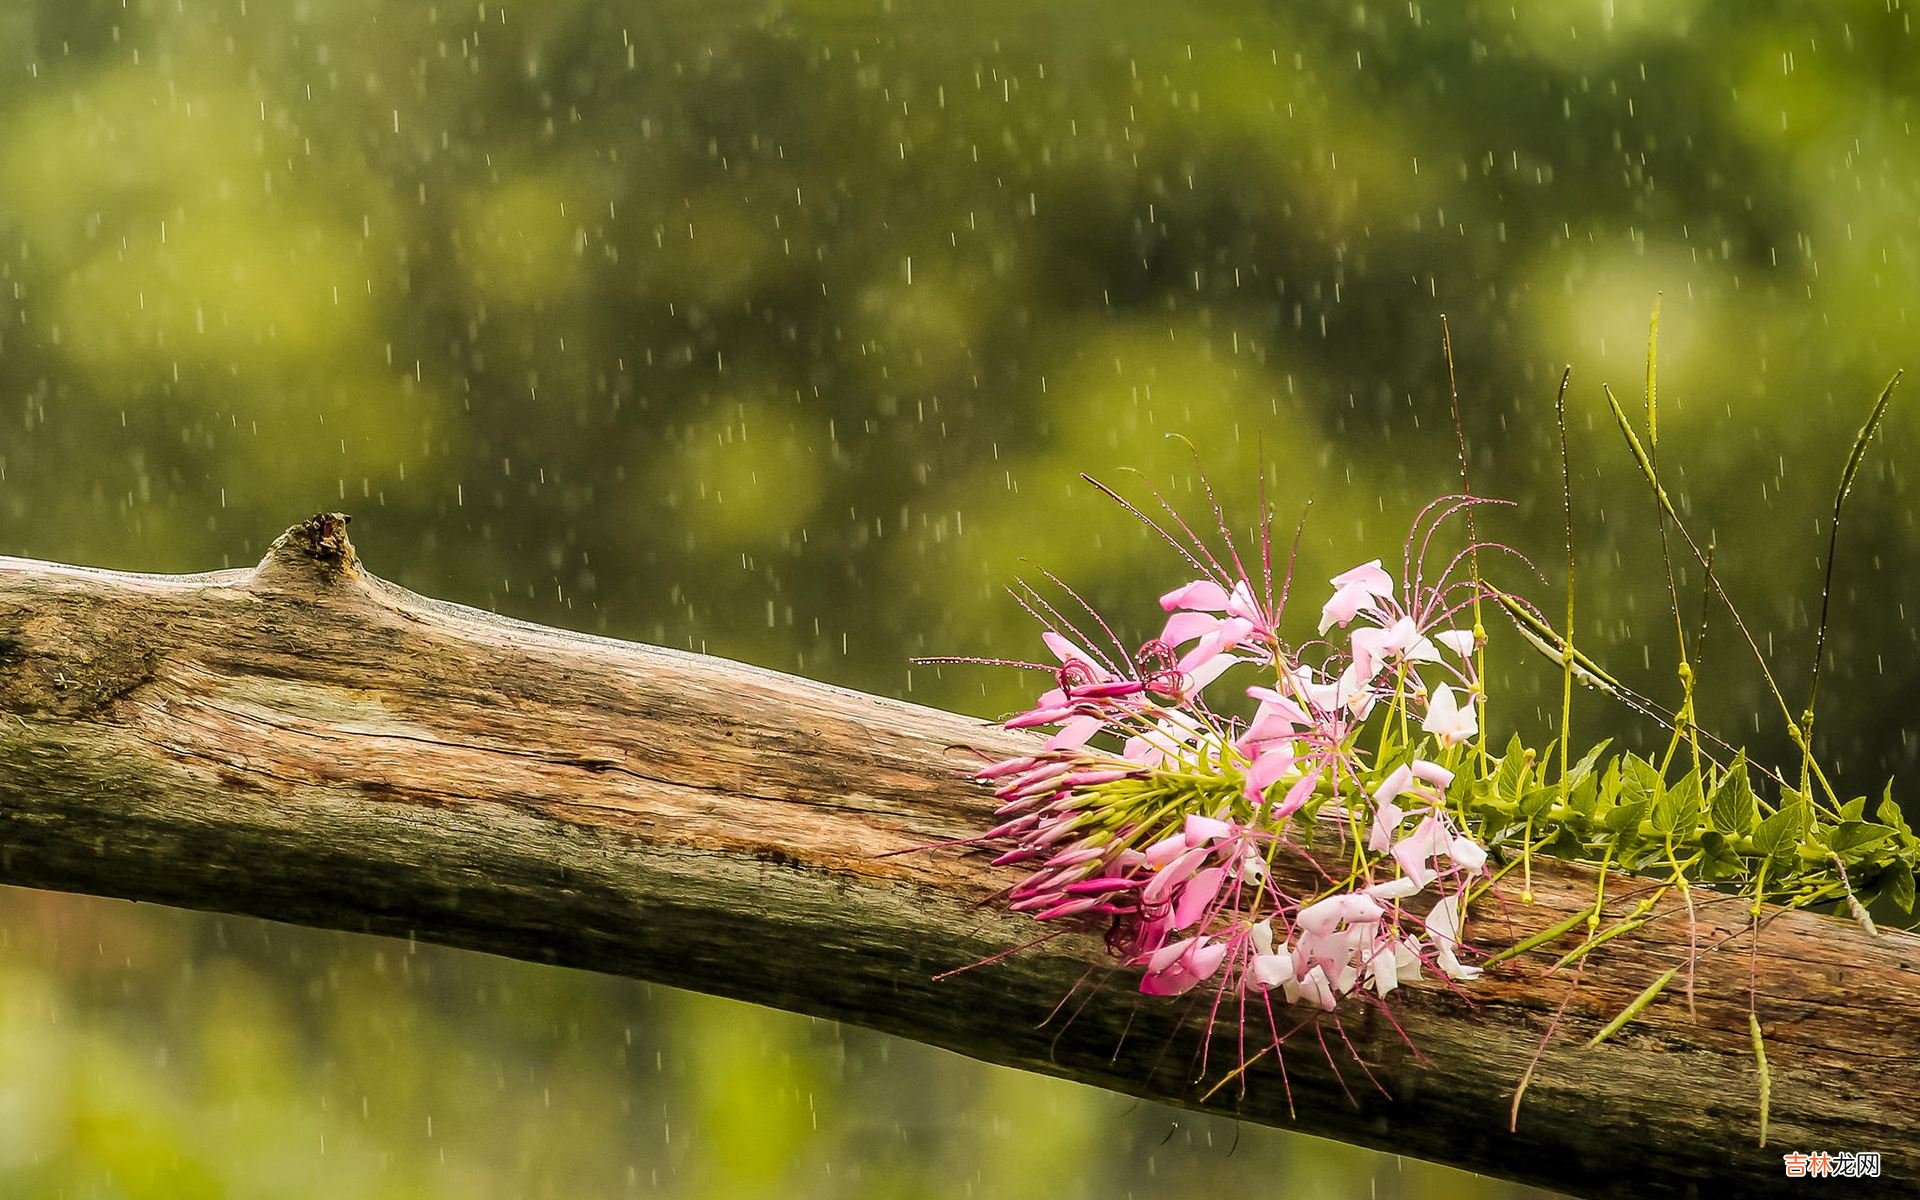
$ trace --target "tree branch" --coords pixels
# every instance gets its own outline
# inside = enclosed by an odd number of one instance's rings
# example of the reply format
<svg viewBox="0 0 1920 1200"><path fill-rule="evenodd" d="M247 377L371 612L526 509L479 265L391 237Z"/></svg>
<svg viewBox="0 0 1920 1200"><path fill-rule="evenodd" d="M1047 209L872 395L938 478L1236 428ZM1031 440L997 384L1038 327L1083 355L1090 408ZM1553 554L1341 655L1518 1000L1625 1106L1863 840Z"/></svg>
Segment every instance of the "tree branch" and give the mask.
<svg viewBox="0 0 1920 1200"><path fill-rule="evenodd" d="M934 977L1037 937L1044 928L987 903L1018 876L963 848L895 853L984 829L991 799L963 778L974 764L1032 745L969 719L719 660L539 627L420 597L365 573L334 514L289 529L256 569L162 578L0 558L0 880L399 936L643 978L870 1026L996 1062L1589 1195L1791 1194L1781 1150L1881 1151L1881 1191L1913 1194L1920 1155L1920 939L1809 914L1769 911L1756 954L1741 905L1700 894L1701 945L1730 941L1699 963L1696 1018L1671 994L1597 1050L1579 1044L1688 950L1687 921L1676 905L1590 962L1508 1134L1510 1097L1571 983L1542 953L1497 969L1463 996L1432 980L1405 990L1395 1015L1425 1064L1378 1011L1304 1027L1287 1044L1288 1093L1270 1055L1208 1099L1204 1094L1239 1058L1226 1032L1198 1064L1207 1005L1141 998L1090 929L937 982ZM1531 908L1510 895L1483 905L1474 940L1490 950L1543 929L1592 902L1592 873L1540 862ZM1770 1148L1757 1149L1758 1086L1746 1028L1751 965L1773 1074ZM1622 878L1607 893L1624 912L1645 882ZM1365 1058L1380 1089L1353 1062L1346 1040ZM1218 1014L1224 1031L1240 1020L1230 1001Z"/></svg>

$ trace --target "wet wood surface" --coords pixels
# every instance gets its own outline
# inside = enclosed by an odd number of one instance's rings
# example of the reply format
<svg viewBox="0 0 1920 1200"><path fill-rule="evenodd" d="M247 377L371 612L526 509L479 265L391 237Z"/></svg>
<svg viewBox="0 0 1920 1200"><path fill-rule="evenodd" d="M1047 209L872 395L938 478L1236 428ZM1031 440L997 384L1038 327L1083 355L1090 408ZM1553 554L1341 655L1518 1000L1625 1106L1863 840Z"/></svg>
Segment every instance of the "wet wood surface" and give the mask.
<svg viewBox="0 0 1920 1200"><path fill-rule="evenodd" d="M1089 927L993 965L935 978L1034 938L1041 928L989 903L1018 876L961 847L894 853L985 829L992 799L964 777L972 765L1032 745L978 721L717 659L531 625L418 596L373 577L357 560L341 517L324 514L287 531L257 568L190 576L147 576L0 558L0 881L411 938L661 982L873 1027L986 1060L1591 1196L1802 1195L1810 1183L1785 1177L1786 1151L1878 1151L1882 1178L1826 1184L1855 1194L1920 1195L1920 938L1814 914L1769 912L1756 944L1741 904L1699 893L1701 959L1690 1013L1678 984L1608 1044L1582 1044L1661 972L1687 960L1689 925L1676 900L1574 974L1547 968L1572 939L1498 967L1463 995L1431 980L1397 993L1399 1030L1373 1013L1354 1016L1295 1034L1286 1054L1287 1088L1270 1057L1209 1095L1238 1052L1219 1039L1199 1065L1205 1007L1140 997ZM1593 873L1540 862L1530 906L1511 888L1481 906L1468 937L1484 951L1512 943L1592 903ZM1773 1080L1768 1146L1758 1147L1759 1085L1747 1027L1752 978ZM1551 1026L1558 1030L1535 1066L1514 1133L1507 1128L1514 1090ZM1609 912L1625 912L1647 884L1614 879Z"/></svg>

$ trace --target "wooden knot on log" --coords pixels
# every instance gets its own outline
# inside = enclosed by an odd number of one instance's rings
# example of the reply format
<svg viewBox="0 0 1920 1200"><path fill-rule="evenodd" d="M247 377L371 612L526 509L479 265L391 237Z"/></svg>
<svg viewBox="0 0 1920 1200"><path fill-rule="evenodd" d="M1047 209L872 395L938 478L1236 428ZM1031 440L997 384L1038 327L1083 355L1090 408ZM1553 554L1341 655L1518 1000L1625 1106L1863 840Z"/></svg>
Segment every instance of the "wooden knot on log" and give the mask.
<svg viewBox="0 0 1920 1200"><path fill-rule="evenodd" d="M316 592L348 582L364 584L366 577L346 530L351 517L345 513L319 513L291 527L273 542L252 575L251 586L267 590Z"/></svg>

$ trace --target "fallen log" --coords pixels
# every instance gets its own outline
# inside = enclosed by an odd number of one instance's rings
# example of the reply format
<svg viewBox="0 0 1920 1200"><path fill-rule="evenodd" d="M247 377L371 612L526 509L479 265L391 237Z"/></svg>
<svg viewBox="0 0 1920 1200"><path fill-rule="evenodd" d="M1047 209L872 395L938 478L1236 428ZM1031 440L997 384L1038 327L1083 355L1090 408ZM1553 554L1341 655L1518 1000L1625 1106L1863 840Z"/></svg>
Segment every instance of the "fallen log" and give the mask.
<svg viewBox="0 0 1920 1200"><path fill-rule="evenodd" d="M1288 1044L1285 1085L1271 1057L1217 1090L1237 1051L1222 1037L1199 1064L1205 1008L1139 996L1090 926L989 966L934 978L1034 938L1038 926L986 903L1019 875L963 848L895 853L984 829L991 799L964 778L970 767L1030 744L978 721L721 660L537 626L418 596L365 572L336 513L291 528L254 569L159 577L0 558L0 881L397 936L641 978L868 1026L1004 1064L1591 1196L1790 1195L1806 1185L1783 1171L1783 1151L1879 1152L1881 1194L1920 1194L1920 938L1802 912L1768 911L1756 945L1742 904L1700 902L1700 960L1691 1014L1675 989L1602 1046L1581 1044L1660 973L1686 960L1690 930L1676 899L1574 974L1545 969L1565 943L1514 959L1462 995L1431 979L1402 991L1395 1025L1372 1012L1297 1033ZM1483 950L1512 944L1592 904L1594 873L1541 860L1530 906L1511 893L1482 905L1471 938ZM1769 1145L1758 1147L1759 1085L1748 1029L1749 978L1772 1069ZM1551 1026L1555 1028L1509 1133L1510 1100ZM1612 913L1636 900L1638 880L1611 881Z"/></svg>

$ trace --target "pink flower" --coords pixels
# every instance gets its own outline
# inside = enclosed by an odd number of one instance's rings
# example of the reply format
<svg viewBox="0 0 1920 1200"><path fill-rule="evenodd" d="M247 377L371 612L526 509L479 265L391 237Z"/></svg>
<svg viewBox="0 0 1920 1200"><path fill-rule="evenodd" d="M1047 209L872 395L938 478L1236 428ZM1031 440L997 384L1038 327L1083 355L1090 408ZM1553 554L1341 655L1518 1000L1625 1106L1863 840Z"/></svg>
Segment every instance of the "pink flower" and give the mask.
<svg viewBox="0 0 1920 1200"><path fill-rule="evenodd" d="M1263 990L1281 987L1294 982L1294 965L1291 953L1256 955L1250 963L1249 977Z"/></svg>
<svg viewBox="0 0 1920 1200"><path fill-rule="evenodd" d="M1196 814L1189 814L1184 821L1183 830L1184 841L1190 848L1231 836L1235 832L1237 827L1229 822Z"/></svg>
<svg viewBox="0 0 1920 1200"><path fill-rule="evenodd" d="M1250 804L1258 805L1264 803L1268 789L1295 767L1297 760L1288 744L1268 743L1258 748L1254 759L1247 769L1244 792Z"/></svg>
<svg viewBox="0 0 1920 1200"><path fill-rule="evenodd" d="M1452 838L1445 824L1431 813L1420 821L1413 831L1393 847L1391 854L1405 875L1422 887L1437 877L1437 872L1430 866L1433 856L1450 853Z"/></svg>
<svg viewBox="0 0 1920 1200"><path fill-rule="evenodd" d="M1141 981L1141 992L1150 995L1179 995L1216 974L1228 948L1226 942L1202 936L1194 936L1162 946L1146 958L1146 972Z"/></svg>
<svg viewBox="0 0 1920 1200"><path fill-rule="evenodd" d="M1378 698L1372 688L1372 677L1363 673L1361 663L1353 662L1343 671L1335 684L1332 707L1344 708L1352 714L1355 720L1365 720Z"/></svg>
<svg viewBox="0 0 1920 1200"><path fill-rule="evenodd" d="M1271 810L1271 819L1277 822L1290 817L1304 806L1314 793L1320 778L1321 770L1317 765L1313 770L1304 774L1289 789L1279 806Z"/></svg>
<svg viewBox="0 0 1920 1200"><path fill-rule="evenodd" d="M1163 609L1170 612L1183 609L1207 612L1220 612L1226 610L1230 601L1229 593L1218 583L1208 580L1197 580L1160 596L1160 602Z"/></svg>
<svg viewBox="0 0 1920 1200"><path fill-rule="evenodd" d="M1171 902L1173 890L1193 876L1211 853L1206 847L1196 847L1185 851L1176 859L1156 871L1141 892L1141 900L1144 905L1157 906Z"/></svg>
<svg viewBox="0 0 1920 1200"><path fill-rule="evenodd" d="M1376 600L1392 595L1392 580L1381 567L1381 560L1377 559L1346 571L1330 580L1336 591L1323 608L1318 631L1323 634L1336 623L1345 626L1363 609L1373 607Z"/></svg>
<svg viewBox="0 0 1920 1200"><path fill-rule="evenodd" d="M1343 632L1298 652L1282 641L1253 584L1219 569L1158 597L1166 616L1160 637L1099 659L1041 597L1032 606L1054 622L1042 638L1058 666L1047 689L1006 725L1039 731L1045 744L976 773L995 792L997 825L984 836L997 863L1030 872L1008 892L1008 907L1043 920L1106 917L1108 947L1140 973L1143 994L1176 997L1214 979L1218 988L1334 1010L1343 997L1384 998L1430 966L1458 980L1480 973L1459 959L1464 887L1487 872L1488 848L1453 822L1442 802L1455 776L1438 762L1390 756L1404 738L1365 736L1370 715L1400 695L1409 707L1396 711L1449 751L1477 736L1477 674L1459 661L1476 649L1472 633L1438 627L1444 614L1458 612L1460 582L1428 584L1415 569L1403 595L1378 558L1335 576L1319 622L1323 639L1338 624ZM1355 846L1354 874L1319 898L1269 871L1268 858L1292 843L1288 820L1310 808L1330 821L1372 818L1364 850ZM1245 722L1202 701L1201 691L1241 663L1265 663L1270 686L1244 689L1258 707ZM1441 898L1423 918L1405 904L1430 887ZM1262 594L1274 593L1269 546L1261 546Z"/></svg>
<svg viewBox="0 0 1920 1200"><path fill-rule="evenodd" d="M1160 640L1176 648L1206 635L1221 625L1221 618L1209 612L1185 610L1171 614L1162 630Z"/></svg>
<svg viewBox="0 0 1920 1200"><path fill-rule="evenodd" d="M1160 639L1174 648L1196 640L1200 643L1181 660L1180 670L1192 673L1215 656L1250 641L1269 643L1275 640L1272 619L1257 602L1250 585L1244 579L1235 582L1230 592L1215 581L1199 580L1161 596L1160 603L1171 614ZM1256 652L1263 661L1268 653L1263 647Z"/></svg>
<svg viewBox="0 0 1920 1200"><path fill-rule="evenodd" d="M1103 717L1088 714L1073 716L1062 724L1060 730L1047 740L1044 746L1049 752L1082 748L1106 723Z"/></svg>
<svg viewBox="0 0 1920 1200"><path fill-rule="evenodd" d="M1060 728L1045 742L1045 750L1056 753L1080 749L1111 722L1127 712L1139 710L1138 694L1145 690L1141 682L1122 678L1097 663L1091 656L1062 635L1050 630L1043 632L1042 639L1061 664L1058 674L1059 685L1038 697L1032 708L1005 721L1006 728L1017 729L1056 724Z"/></svg>
<svg viewBox="0 0 1920 1200"><path fill-rule="evenodd" d="M1236 617L1216 622L1213 628L1202 635L1195 647L1180 659L1179 668L1184 673L1192 672L1221 654L1236 647L1251 634L1253 627L1251 623L1241 618Z"/></svg>
<svg viewBox="0 0 1920 1200"><path fill-rule="evenodd" d="M1191 849L1183 832L1169 835L1149 846L1144 852L1145 863L1157 870L1164 868Z"/></svg>
<svg viewBox="0 0 1920 1200"><path fill-rule="evenodd" d="M1249 961L1245 978L1248 985L1260 991L1293 984L1295 980L1295 966L1292 952L1283 946L1276 953L1270 920L1262 920L1249 927L1248 934L1253 950Z"/></svg>
<svg viewBox="0 0 1920 1200"><path fill-rule="evenodd" d="M1303 665L1293 669L1296 690L1315 714L1329 712L1337 706L1334 685L1322 681L1312 669Z"/></svg>
<svg viewBox="0 0 1920 1200"><path fill-rule="evenodd" d="M1337 588L1352 586L1361 587L1374 596L1384 597L1390 595L1393 587L1391 578L1381 565L1382 560L1377 558L1349 570L1329 580Z"/></svg>
<svg viewBox="0 0 1920 1200"><path fill-rule="evenodd" d="M1063 665L1077 662L1084 665L1091 677L1096 680L1112 679L1112 673L1099 666L1094 657L1063 636L1052 630L1044 630L1042 634L1042 641Z"/></svg>
<svg viewBox="0 0 1920 1200"><path fill-rule="evenodd" d="M1273 689L1255 686L1247 689L1248 696L1259 701L1258 708L1238 742L1243 751L1262 742L1293 738L1299 731L1312 728L1315 723L1295 701Z"/></svg>
<svg viewBox="0 0 1920 1200"><path fill-rule="evenodd" d="M1226 874L1220 867L1212 867L1197 872L1183 886L1173 908L1172 925L1173 929L1186 929L1200 921L1219 893Z"/></svg>
<svg viewBox="0 0 1920 1200"><path fill-rule="evenodd" d="M1453 772L1427 760L1415 760L1410 764L1403 764L1389 773L1375 790L1375 819L1369 831L1368 849L1374 853L1386 853L1408 812L1394 802L1401 796L1410 794L1427 803L1439 803L1440 795L1413 791L1415 781L1429 784L1443 792L1452 783Z"/></svg>
<svg viewBox="0 0 1920 1200"><path fill-rule="evenodd" d="M1189 702L1207 686L1235 665L1248 660L1222 653L1199 658L1189 667L1184 659L1181 668L1182 674L1179 699L1182 703ZM1199 653L1196 649L1190 660Z"/></svg>
<svg viewBox="0 0 1920 1200"><path fill-rule="evenodd" d="M1319 967L1333 994L1346 994L1360 975L1354 957L1356 950L1377 940L1381 926L1379 918L1385 911L1369 897L1358 894L1344 894L1317 902L1301 912L1306 921L1296 920L1296 977L1304 982L1310 967ZM1379 915L1366 918L1368 912Z"/></svg>

